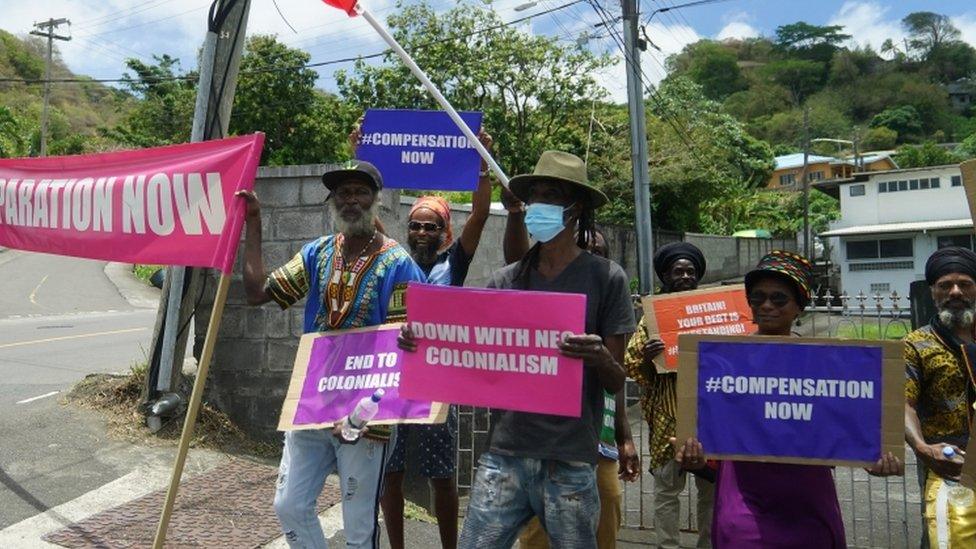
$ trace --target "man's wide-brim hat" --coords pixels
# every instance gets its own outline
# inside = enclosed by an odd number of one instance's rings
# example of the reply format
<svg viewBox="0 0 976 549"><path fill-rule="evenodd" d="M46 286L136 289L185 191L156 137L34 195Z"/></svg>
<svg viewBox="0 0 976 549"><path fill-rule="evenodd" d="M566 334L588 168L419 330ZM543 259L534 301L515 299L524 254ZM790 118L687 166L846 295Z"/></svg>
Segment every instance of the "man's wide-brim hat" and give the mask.
<svg viewBox="0 0 976 549"><path fill-rule="evenodd" d="M595 209L605 205L609 200L603 192L589 184L585 164L582 159L572 154L559 151L545 151L538 161L532 174L525 174L514 176L509 183L510 190L523 202L528 202L532 185L540 182L566 184L581 192L586 198L586 206Z"/></svg>
<svg viewBox="0 0 976 549"><path fill-rule="evenodd" d="M338 169L325 172L322 176L322 181L325 186L330 192L334 192L339 185L350 180L355 181L360 181L373 187L375 192L379 192L383 187L383 182L382 177L379 171L374 165L369 162L358 160L352 160L345 163Z"/></svg>

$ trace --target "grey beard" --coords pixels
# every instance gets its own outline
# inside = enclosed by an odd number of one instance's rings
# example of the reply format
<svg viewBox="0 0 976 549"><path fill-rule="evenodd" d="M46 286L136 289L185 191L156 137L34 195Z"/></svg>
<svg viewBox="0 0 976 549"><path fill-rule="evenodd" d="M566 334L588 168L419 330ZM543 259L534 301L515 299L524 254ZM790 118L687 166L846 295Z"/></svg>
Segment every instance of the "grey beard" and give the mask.
<svg viewBox="0 0 976 549"><path fill-rule="evenodd" d="M336 202L332 201L330 204L330 213L332 217L334 227L336 232L349 236L367 236L372 234L375 229L373 221L379 207L378 201L375 201L369 209L364 211L361 217L354 221L347 221L341 217Z"/></svg>
<svg viewBox="0 0 976 549"><path fill-rule="evenodd" d="M437 249L430 247L417 247L410 252L415 262L421 265L429 265L434 263L437 257Z"/></svg>
<svg viewBox="0 0 976 549"><path fill-rule="evenodd" d="M973 309L967 309L957 310L946 308L938 311L938 318L943 325L950 328L969 328L973 326L976 315Z"/></svg>

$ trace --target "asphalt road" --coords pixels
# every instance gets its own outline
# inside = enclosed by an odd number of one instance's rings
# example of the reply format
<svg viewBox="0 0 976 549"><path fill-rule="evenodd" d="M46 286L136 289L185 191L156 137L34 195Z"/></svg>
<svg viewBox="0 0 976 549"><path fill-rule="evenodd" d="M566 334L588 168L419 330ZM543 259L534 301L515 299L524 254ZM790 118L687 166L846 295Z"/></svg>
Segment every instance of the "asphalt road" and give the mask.
<svg viewBox="0 0 976 549"><path fill-rule="evenodd" d="M135 469L141 450L128 444L106 439L104 422L95 414L57 403L70 387L91 372L124 372L146 358L156 310L131 307L104 274L105 263L94 261L6 250L0 252L0 429L0 529L82 495Z"/></svg>

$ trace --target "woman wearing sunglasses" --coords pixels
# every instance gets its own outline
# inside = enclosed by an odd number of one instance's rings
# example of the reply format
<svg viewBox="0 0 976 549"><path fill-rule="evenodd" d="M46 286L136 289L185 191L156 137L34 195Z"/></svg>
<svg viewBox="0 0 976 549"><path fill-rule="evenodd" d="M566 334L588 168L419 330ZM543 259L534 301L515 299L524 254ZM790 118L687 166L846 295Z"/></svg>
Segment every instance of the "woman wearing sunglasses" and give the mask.
<svg viewBox="0 0 976 549"><path fill-rule="evenodd" d="M718 470L712 533L712 540L714 548L846 548L844 528L831 468L824 466L722 461ZM774 251L762 258L756 268L745 276L747 297L759 336L790 336L795 321L809 302L813 266L804 257L788 252ZM705 468L704 449L698 439L692 438L676 448L676 458L687 471ZM903 470L902 464L890 452L867 471L876 476L901 475Z"/></svg>

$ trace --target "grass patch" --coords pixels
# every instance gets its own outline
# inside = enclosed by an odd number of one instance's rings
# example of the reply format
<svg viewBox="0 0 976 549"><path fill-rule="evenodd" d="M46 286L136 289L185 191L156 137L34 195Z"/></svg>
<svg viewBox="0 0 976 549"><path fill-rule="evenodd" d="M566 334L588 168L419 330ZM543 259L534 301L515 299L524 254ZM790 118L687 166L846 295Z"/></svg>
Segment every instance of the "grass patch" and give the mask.
<svg viewBox="0 0 976 549"><path fill-rule="evenodd" d="M404 518L408 520L413 520L420 521L432 524L437 524L437 520L434 516L430 515L426 509L408 500L404 500Z"/></svg>
<svg viewBox="0 0 976 549"><path fill-rule="evenodd" d="M137 278L147 284L150 284L149 279L158 269L163 267L159 265L147 265L135 264L133 267L133 273Z"/></svg>
<svg viewBox="0 0 976 549"><path fill-rule="evenodd" d="M901 340L908 332L909 328L906 324L899 322L883 323L881 327L875 322L866 322L858 325L854 325L846 322L837 329L836 337L844 339L858 339L879 340L883 339L892 340Z"/></svg>
<svg viewBox="0 0 976 549"><path fill-rule="evenodd" d="M146 425L140 406L148 372L147 364L143 363L132 368L128 375L91 374L74 386L64 398L64 402L103 413L108 421L108 431L111 436L133 443L152 446L172 446L178 442L183 425L184 415L171 419L156 433L152 433ZM279 445L254 440L246 434L223 413L204 403L201 407L190 446L196 448L206 448L232 454L240 454L270 459L280 457L281 449ZM189 396L194 379L186 375L180 391Z"/></svg>

